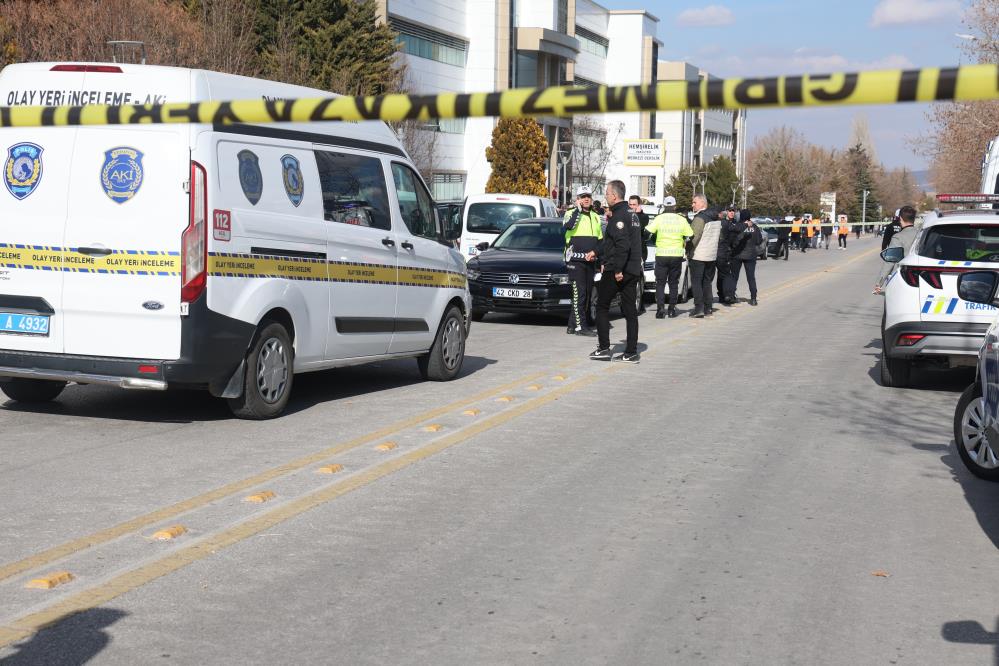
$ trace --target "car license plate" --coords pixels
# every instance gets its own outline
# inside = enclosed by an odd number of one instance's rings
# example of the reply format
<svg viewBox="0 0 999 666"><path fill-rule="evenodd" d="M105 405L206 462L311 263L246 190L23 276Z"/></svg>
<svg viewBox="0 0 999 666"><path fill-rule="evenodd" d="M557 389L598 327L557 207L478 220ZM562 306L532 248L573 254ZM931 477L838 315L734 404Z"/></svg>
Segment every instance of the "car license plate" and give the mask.
<svg viewBox="0 0 999 666"><path fill-rule="evenodd" d="M493 289L493 296L501 298L530 299L534 296L531 289L494 288Z"/></svg>
<svg viewBox="0 0 999 666"><path fill-rule="evenodd" d="M13 313L0 312L0 333L9 333L45 336L49 335L49 323L50 317L47 315L36 315Z"/></svg>

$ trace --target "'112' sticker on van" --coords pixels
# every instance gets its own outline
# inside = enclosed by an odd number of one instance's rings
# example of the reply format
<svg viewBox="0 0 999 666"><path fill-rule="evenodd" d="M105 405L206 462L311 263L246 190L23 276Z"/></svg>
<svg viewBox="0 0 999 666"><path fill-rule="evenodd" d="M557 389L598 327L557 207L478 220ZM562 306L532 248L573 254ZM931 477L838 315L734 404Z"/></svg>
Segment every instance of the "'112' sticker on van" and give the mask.
<svg viewBox="0 0 999 666"><path fill-rule="evenodd" d="M114 201L120 204L131 200L138 192L142 184L144 173L142 163L143 153L133 148L127 147L116 147L105 152L105 158L101 171L101 180L105 193Z"/></svg>
<svg viewBox="0 0 999 666"><path fill-rule="evenodd" d="M231 211L215 209L213 213L213 239L227 242L231 240Z"/></svg>

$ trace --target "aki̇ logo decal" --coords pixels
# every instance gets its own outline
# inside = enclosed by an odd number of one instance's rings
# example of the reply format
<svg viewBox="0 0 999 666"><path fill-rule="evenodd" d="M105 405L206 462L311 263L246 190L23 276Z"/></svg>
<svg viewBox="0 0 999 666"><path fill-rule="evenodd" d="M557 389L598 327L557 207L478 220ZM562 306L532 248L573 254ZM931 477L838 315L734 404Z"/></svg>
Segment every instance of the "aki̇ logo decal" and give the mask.
<svg viewBox="0 0 999 666"><path fill-rule="evenodd" d="M238 162L238 171L240 184L243 192L247 199L252 205L256 205L260 200L262 193L262 174L260 169L258 156L250 150L242 150L237 154Z"/></svg>
<svg viewBox="0 0 999 666"><path fill-rule="evenodd" d="M9 192L17 199L23 199L30 195L37 187L42 175L42 162L41 157L43 150L40 146L32 143L19 143L8 147L8 154L4 169L5 184Z"/></svg>
<svg viewBox="0 0 999 666"><path fill-rule="evenodd" d="M299 206L303 199L304 193L304 181L300 166L298 159L291 155L284 155L281 159L284 186L287 194L291 202L295 207Z"/></svg>
<svg viewBox="0 0 999 666"><path fill-rule="evenodd" d="M133 148L127 147L116 147L105 152L105 158L101 171L101 181L104 191L112 200L119 204L129 201L136 195L142 184L144 173L142 163L143 153Z"/></svg>

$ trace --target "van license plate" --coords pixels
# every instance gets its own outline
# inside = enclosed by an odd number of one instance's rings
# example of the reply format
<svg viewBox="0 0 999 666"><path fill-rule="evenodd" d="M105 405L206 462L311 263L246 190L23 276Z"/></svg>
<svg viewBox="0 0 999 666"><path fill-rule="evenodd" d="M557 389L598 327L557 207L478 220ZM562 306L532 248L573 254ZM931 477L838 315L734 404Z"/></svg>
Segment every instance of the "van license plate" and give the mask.
<svg viewBox="0 0 999 666"><path fill-rule="evenodd" d="M30 335L48 336L49 332L49 323L50 317L47 315L34 315L0 312L0 333L10 333Z"/></svg>
<svg viewBox="0 0 999 666"><path fill-rule="evenodd" d="M531 299L533 297L532 290L528 289L493 288L493 296L501 298Z"/></svg>

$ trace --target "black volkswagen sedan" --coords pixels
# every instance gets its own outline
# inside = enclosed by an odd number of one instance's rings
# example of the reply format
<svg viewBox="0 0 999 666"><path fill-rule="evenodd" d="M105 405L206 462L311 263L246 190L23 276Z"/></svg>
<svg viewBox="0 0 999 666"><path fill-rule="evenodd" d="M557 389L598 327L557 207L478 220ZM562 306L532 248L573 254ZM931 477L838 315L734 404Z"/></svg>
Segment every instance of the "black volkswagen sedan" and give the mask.
<svg viewBox="0 0 999 666"><path fill-rule="evenodd" d="M568 314L571 304L571 290L564 260L565 244L561 218L522 219L512 224L491 244L468 262L467 273L473 304L473 320L480 321L487 312Z"/></svg>

